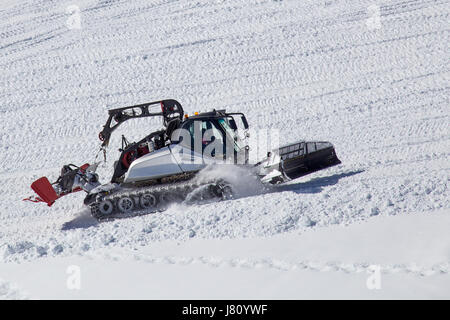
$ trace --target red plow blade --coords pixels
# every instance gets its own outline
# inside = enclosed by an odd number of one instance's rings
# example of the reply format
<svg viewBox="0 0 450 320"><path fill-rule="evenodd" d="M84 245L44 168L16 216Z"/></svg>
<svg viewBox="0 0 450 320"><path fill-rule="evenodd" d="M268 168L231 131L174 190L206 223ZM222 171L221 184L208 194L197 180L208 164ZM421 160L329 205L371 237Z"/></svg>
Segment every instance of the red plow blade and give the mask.
<svg viewBox="0 0 450 320"><path fill-rule="evenodd" d="M59 197L46 177L42 177L31 184L31 187L35 192L38 196L39 197L31 197L23 200L29 201L36 202L43 202L47 203L48 206L51 206Z"/></svg>

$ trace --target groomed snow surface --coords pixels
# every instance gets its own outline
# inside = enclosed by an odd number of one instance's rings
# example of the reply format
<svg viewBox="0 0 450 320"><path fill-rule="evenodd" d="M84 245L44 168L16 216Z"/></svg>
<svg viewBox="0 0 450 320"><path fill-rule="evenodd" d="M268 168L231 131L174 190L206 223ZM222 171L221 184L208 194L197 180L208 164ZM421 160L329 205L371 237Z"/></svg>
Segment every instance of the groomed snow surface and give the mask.
<svg viewBox="0 0 450 320"><path fill-rule="evenodd" d="M78 0L67 2L44 0L36 1L1 1L0 15L0 299L95 298L212 299L387 298L450 299L449 115L449 1L352 1L186 0L116 1ZM245 177L237 184L241 192L238 199L195 206L173 205L167 212L98 224L90 217L81 193L62 198L52 207L20 201L31 194L30 183L43 175L56 179L63 164L93 162L99 146L97 136L107 118L107 109L166 98L177 98L188 113L222 109L245 112L252 128L279 130L284 144L306 139L332 141L343 164L290 182L272 190L262 190L251 178ZM115 133L106 166L98 169L103 181L108 181L122 132L132 141L159 127L157 121L128 122ZM233 168L228 174L240 176Z"/></svg>

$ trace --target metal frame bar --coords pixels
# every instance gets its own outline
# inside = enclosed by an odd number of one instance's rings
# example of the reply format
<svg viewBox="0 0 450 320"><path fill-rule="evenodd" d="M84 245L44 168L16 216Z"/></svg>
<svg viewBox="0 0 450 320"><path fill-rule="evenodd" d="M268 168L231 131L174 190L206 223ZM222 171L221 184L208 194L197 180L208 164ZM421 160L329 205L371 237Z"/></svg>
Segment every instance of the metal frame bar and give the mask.
<svg viewBox="0 0 450 320"><path fill-rule="evenodd" d="M184 113L182 106L178 101L171 99L156 101L138 105L119 108L108 110L109 117L102 130L99 134L99 139L104 142L102 144L103 147L108 145L111 134L116 129L124 122L131 119L150 117L161 116L164 118L164 125L167 125L168 121L178 117L181 121L183 119ZM157 104L161 104L161 112L150 112L149 107ZM140 109L140 113L135 113L135 109ZM132 109L132 114L125 112ZM111 126L113 120L118 122Z"/></svg>

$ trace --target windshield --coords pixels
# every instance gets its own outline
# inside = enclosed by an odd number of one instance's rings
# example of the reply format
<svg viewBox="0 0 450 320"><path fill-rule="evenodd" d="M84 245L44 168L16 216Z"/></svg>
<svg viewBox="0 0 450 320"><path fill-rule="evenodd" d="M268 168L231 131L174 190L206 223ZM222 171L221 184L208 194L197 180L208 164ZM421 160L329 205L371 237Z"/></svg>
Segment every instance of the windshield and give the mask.
<svg viewBox="0 0 450 320"><path fill-rule="evenodd" d="M231 128L226 120L222 118L223 119L218 119L219 124L224 128L228 136L229 135L234 141L235 146L238 150L239 149L243 148L243 144L242 142L236 134L234 130Z"/></svg>

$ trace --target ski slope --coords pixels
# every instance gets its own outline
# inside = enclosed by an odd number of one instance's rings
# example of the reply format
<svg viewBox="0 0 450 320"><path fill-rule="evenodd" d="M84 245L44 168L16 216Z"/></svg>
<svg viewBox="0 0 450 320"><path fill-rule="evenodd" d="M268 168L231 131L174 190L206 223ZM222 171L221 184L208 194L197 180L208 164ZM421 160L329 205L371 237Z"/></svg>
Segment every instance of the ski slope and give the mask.
<svg viewBox="0 0 450 320"><path fill-rule="evenodd" d="M450 143L449 118L449 1L365 1L175 0L144 0L6 1L0 5L0 298L206 298L441 298L450 298L450 200L448 188ZM343 164L293 181L270 192L260 192L249 178L238 182L244 192L238 199L197 206L174 205L163 213L97 224L82 204L83 194L74 194L57 201L53 207L20 201L31 194L30 183L44 175L56 180L63 164L93 162L99 147L98 134L107 118L107 110L167 98L178 99L189 114L216 109L244 112L252 128L279 130L283 144L305 139L332 141ZM138 121L124 124L112 138L106 166L98 169L104 183L110 176L122 132L132 141L159 127L159 123ZM69 290L66 285L69 265L79 265L83 282L80 290ZM370 290L365 284L373 265L381 268L381 289ZM66 11L71 4L79 7L80 25L77 29L76 11Z"/></svg>

